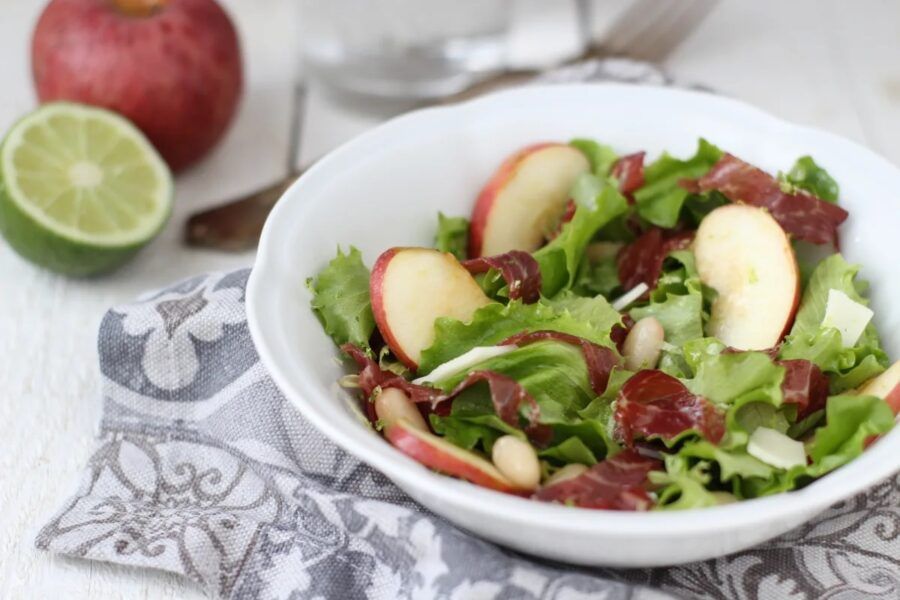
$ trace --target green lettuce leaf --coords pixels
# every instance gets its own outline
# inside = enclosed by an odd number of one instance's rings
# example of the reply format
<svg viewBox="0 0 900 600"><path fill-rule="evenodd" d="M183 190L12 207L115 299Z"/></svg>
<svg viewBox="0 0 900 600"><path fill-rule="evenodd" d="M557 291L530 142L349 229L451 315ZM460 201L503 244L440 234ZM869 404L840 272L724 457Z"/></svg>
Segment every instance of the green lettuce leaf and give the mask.
<svg viewBox="0 0 900 600"><path fill-rule="evenodd" d="M588 298L565 294L554 300L544 300L527 305L517 300L505 305L498 303L489 304L477 310L468 324L446 316L435 321L435 338L433 344L421 353L418 374L428 374L436 367L460 355L477 346L491 346L517 333L544 330L549 330L572 334L609 347L614 347L609 337L612 326L621 322L621 317L603 297Z"/></svg>
<svg viewBox="0 0 900 600"><path fill-rule="evenodd" d="M608 298L612 297L621 285L618 274L618 266L615 256L610 256L594 263L586 258L581 262L572 291L578 295L587 296L602 295Z"/></svg>
<svg viewBox="0 0 900 600"><path fill-rule="evenodd" d="M606 428L610 431L614 430L613 415L613 402L616 398L623 384L635 373L616 366L612 371L604 394L595 398L584 408L579 411L579 415L585 419L596 420L606 424Z"/></svg>
<svg viewBox="0 0 900 600"><path fill-rule="evenodd" d="M707 489L712 479L709 472L710 466L708 462L703 461L697 462L690 466L688 461L684 457L675 455L670 455L665 458L665 471L653 471L648 474L649 481L658 486L664 486L658 493L658 500L655 510L681 510L714 506L719 503L715 495Z"/></svg>
<svg viewBox="0 0 900 600"><path fill-rule="evenodd" d="M655 317L661 324L666 334L665 338L668 343L675 345L679 345L703 335L702 316L703 307L701 293L697 292L684 295L666 294L663 301L652 301L647 305L633 309L628 313L636 321L649 316Z"/></svg>
<svg viewBox="0 0 900 600"><path fill-rule="evenodd" d="M826 410L826 423L815 430L813 438L807 445L807 452L813 462L809 465L799 466L786 470L771 466L749 455L746 451L746 442L729 448L727 444L716 446L704 440L687 442L678 452L678 456L692 465L696 460L716 465L717 481L731 484L734 492L740 497L749 498L773 494L795 489L851 461L862 453L866 442L871 436L884 434L891 429L894 423L893 413L884 401L871 396L833 396L828 399Z"/></svg>
<svg viewBox="0 0 900 600"><path fill-rule="evenodd" d="M598 177L603 178L607 177L610 173L613 166L619 157L615 151L610 147L589 139L578 138L570 141L569 144L583 153L590 163L591 167L591 172Z"/></svg>
<svg viewBox="0 0 900 600"><path fill-rule="evenodd" d="M550 299L543 299L543 303L549 306L562 318L567 316L589 328L590 336L582 336L598 344L613 347L609 335L613 327L622 323L621 314L612 307L606 298L602 296L588 297L579 296L569 291L565 291Z"/></svg>
<svg viewBox="0 0 900 600"><path fill-rule="evenodd" d="M705 337L688 341L682 347L682 351L684 359L689 369L688 373L690 377L695 376L701 363L709 357L717 356L727 347L717 339L712 337Z"/></svg>
<svg viewBox="0 0 900 600"><path fill-rule="evenodd" d="M735 478L760 478L767 479L773 476L775 469L751 456L747 453L745 447L728 449L717 446L705 440L697 440L687 444L679 451L678 455L685 458L694 458L716 463L719 471L719 481L723 483L728 482Z"/></svg>
<svg viewBox="0 0 900 600"><path fill-rule="evenodd" d="M551 427L553 438L542 457L561 462L579 462L590 464L606 454L608 448L615 447L608 426L609 411L594 418L585 418L580 412L588 406L594 398L583 356L579 347L553 341L543 341L524 346L506 354L488 359L474 366L471 370L489 370L512 377L530 393L540 407L540 422ZM440 433L448 432L451 442L471 448L479 443L487 452L498 435L511 432L510 426L499 420L494 411L486 384L478 384L453 401L450 417L432 417ZM449 391L465 377L467 373L460 373L436 382L435 387ZM522 406L523 415L529 407Z"/></svg>
<svg viewBox="0 0 900 600"><path fill-rule="evenodd" d="M689 193L677 183L682 179L695 179L705 174L722 156L722 151L701 137L696 152L693 157L684 160L675 158L666 153L645 168L645 184L634 193L638 215L658 227L673 228L677 222Z"/></svg>
<svg viewBox="0 0 900 600"><path fill-rule="evenodd" d="M508 353L485 360L472 367L470 371L489 370L506 375L514 379L534 397L541 409L541 423L577 423L582 420L576 412L585 407L594 396L588 377L587 369L580 347L553 341L542 341L519 347ZM435 387L449 391L467 376L467 372L460 372L434 383Z"/></svg>
<svg viewBox="0 0 900 600"><path fill-rule="evenodd" d="M685 382L691 391L706 398L715 404L722 406L742 405L751 402L765 402L777 407L782 401L781 386L785 371L783 367L778 366L763 352L740 352L742 353L708 355L700 362L694 378Z"/></svg>
<svg viewBox="0 0 900 600"><path fill-rule="evenodd" d="M313 279L308 279L306 283L313 295L311 302L312 309L322 324L325 331L337 345L352 343L369 351L369 340L375 328L375 322L371 307L369 287L370 272L363 263L361 255L358 249L351 247L347 254L343 254L339 247L336 257Z"/></svg>
<svg viewBox="0 0 900 600"><path fill-rule="evenodd" d="M744 497L757 497L795 489L855 459L864 451L866 442L870 437L887 433L894 425L894 416L889 406L881 399L871 396L849 395L830 396L826 406L826 423L815 430L813 440L807 444L807 453L813 461L811 465L795 467L789 470L774 470L772 478L747 478L741 484L741 492Z"/></svg>
<svg viewBox="0 0 900 600"><path fill-rule="evenodd" d="M573 287L587 245L599 229L627 210L627 201L610 182L589 174L582 174L573 187L572 195L576 205L576 210L572 220L564 225L560 234L546 245L535 252L534 257L539 264L542 278L542 292L544 296L551 297L563 290Z"/></svg>
<svg viewBox="0 0 900 600"><path fill-rule="evenodd" d="M868 300L861 295L860 290L865 289L866 284L861 281L858 285L855 279L860 266L847 263L840 254L832 254L821 261L814 271L803 293L791 334L815 332L819 330L825 313L829 290L834 289L841 291L857 302L868 304ZM877 334L871 326L863 335L869 335L877 338Z"/></svg>
<svg viewBox="0 0 900 600"><path fill-rule="evenodd" d="M881 346L879 335L873 323L869 323L857 343L851 348L843 348L839 332L835 329L822 326L829 290L834 289L842 291L855 301L867 305L868 301L862 294L867 284L855 279L859 267L846 262L840 254L833 254L820 262L813 272L804 291L794 324L781 349L779 356L784 359L806 359L813 362L829 375L832 393L838 393L855 387L883 371L888 365L888 358Z"/></svg>
<svg viewBox="0 0 900 600"><path fill-rule="evenodd" d="M594 453L582 439L575 436L566 438L562 441L543 450L538 453L538 457L552 460L563 465L574 463L585 464L583 465L590 466L596 463L597 459Z"/></svg>
<svg viewBox="0 0 900 600"><path fill-rule="evenodd" d="M835 180L809 156L805 156L798 159L784 178L789 184L806 191L823 200L834 203L838 202L839 187Z"/></svg>
<svg viewBox="0 0 900 600"><path fill-rule="evenodd" d="M460 261L467 259L467 253L469 222L465 217L447 217L442 213L438 212L438 227L435 240L435 247L442 252L448 252L454 255Z"/></svg>
<svg viewBox="0 0 900 600"><path fill-rule="evenodd" d="M689 193L685 199L682 215L688 217L688 223L694 227L699 226L700 222L713 210L730 202L724 195L717 191L712 191L701 194Z"/></svg>
<svg viewBox="0 0 900 600"><path fill-rule="evenodd" d="M816 429L814 437L808 448L808 452L813 461L816 475L822 474L844 464L862 453L866 440L871 436L884 434L894 426L894 413L884 400L873 396L859 395L841 395L829 397L826 407L826 424Z"/></svg>
<svg viewBox="0 0 900 600"><path fill-rule="evenodd" d="M513 435L525 439L523 431L511 426L498 417L495 412L486 385L479 385L463 391L453 402L449 416L430 414L430 422L436 433L442 435L450 442L458 446L468 449L480 448L489 453L496 439L504 435Z"/></svg>
<svg viewBox="0 0 900 600"><path fill-rule="evenodd" d="M703 328L708 316L708 312L712 299L712 290L703 286L696 271L693 254L688 250L671 252L664 265L663 272L656 287L650 294L649 303L629 310L629 315L636 321L649 316L655 317L663 327L668 350L664 350L660 362L660 368L674 376L688 376L679 349L671 349L703 336Z"/></svg>

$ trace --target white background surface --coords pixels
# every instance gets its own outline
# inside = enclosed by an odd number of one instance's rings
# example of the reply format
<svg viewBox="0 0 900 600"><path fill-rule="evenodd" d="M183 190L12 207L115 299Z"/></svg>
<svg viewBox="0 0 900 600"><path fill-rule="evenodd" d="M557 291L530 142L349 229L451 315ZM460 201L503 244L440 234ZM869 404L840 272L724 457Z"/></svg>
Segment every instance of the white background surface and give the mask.
<svg viewBox="0 0 900 600"><path fill-rule="evenodd" d="M137 260L110 277L88 281L67 280L31 267L0 241L0 598L163 598L203 597L194 585L169 575L56 557L34 550L31 540L36 530L71 492L92 450L100 409L99 378L96 363L96 328L108 306L129 299L141 291L201 271L224 269L251 264L253 254L227 255L188 250L178 243L186 214L279 177L283 169L290 90L298 59L296 0L226 0L244 43L247 90L238 120L221 147L208 160L178 180L178 205L168 228ZM724 2L663 65L679 79L702 83L793 121L818 126L864 143L900 164L900 3L884 0L777 1ZM44 2L36 0L0 0L0 132L34 105L28 58L29 33ZM302 147L302 159L307 162L384 117L356 113L313 90ZM522 26L564 31L565 15L544 15L526 10Z"/></svg>

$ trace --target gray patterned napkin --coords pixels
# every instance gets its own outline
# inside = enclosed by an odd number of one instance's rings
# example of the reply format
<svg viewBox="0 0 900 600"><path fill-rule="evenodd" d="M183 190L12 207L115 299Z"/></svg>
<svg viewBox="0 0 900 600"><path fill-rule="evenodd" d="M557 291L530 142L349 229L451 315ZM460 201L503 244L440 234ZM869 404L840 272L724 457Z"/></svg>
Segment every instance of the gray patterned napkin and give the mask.
<svg viewBox="0 0 900 600"><path fill-rule="evenodd" d="M99 340L104 406L99 448L90 461L78 492L37 536L36 546L61 554L178 572L200 583L213 595L234 600L295 598L374 599L664 599L678 596L729 600L750 598L806 599L900 598L900 477L892 478L769 544L724 558L668 569L634 570L586 569L537 561L479 540L415 504L382 475L342 451L310 426L272 384L254 350L245 318L244 290L249 270L195 277L111 310L102 321Z"/></svg>

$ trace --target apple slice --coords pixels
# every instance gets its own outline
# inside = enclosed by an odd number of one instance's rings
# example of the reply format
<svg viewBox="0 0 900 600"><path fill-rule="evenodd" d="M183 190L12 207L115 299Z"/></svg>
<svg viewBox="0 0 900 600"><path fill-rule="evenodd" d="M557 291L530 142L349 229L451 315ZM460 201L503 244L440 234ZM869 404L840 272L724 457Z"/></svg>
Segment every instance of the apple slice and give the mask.
<svg viewBox="0 0 900 600"><path fill-rule="evenodd" d="M491 302L470 273L450 254L427 248L391 248L380 255L374 265L370 281L370 295L375 320L382 337L400 361L415 371L423 350L431 345L434 339L434 321L439 317L449 317L468 322L477 309Z"/></svg>
<svg viewBox="0 0 900 600"><path fill-rule="evenodd" d="M513 493L521 491L490 462L474 453L458 447L435 435L417 428L405 420L401 420L386 429L385 435L389 442L402 452L425 466L440 472L463 479L478 485L502 492Z"/></svg>
<svg viewBox="0 0 900 600"><path fill-rule="evenodd" d="M469 258L495 255L513 250L534 251L542 245L547 234L565 211L571 188L578 176L589 171L591 165L579 150L565 144L555 143L541 143L524 148L507 159L484 187L476 201L471 221L469 243Z"/></svg>
<svg viewBox="0 0 900 600"><path fill-rule="evenodd" d="M900 413L900 359L884 372L868 381L859 388L858 393L866 395L872 395L883 399L891 408L895 414Z"/></svg>
<svg viewBox="0 0 900 600"><path fill-rule="evenodd" d="M765 209L741 204L730 204L716 209L707 215L700 225L693 243L697 269L702 282L716 290L718 295L712 306L707 332L727 345L740 350L763 350L775 346L790 328L799 303L800 283L796 258L786 233Z"/></svg>

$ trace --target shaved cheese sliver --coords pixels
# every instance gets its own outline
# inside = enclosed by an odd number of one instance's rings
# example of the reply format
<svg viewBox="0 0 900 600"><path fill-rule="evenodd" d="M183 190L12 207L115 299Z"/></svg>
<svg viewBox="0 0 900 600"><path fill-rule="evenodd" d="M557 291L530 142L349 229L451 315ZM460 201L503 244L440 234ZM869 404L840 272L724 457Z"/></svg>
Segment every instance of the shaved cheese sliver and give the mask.
<svg viewBox="0 0 900 600"><path fill-rule="evenodd" d="M412 381L412 383L419 385L439 381L448 377L464 371L481 362L507 353L516 349L516 346L504 346L475 347L461 355L442 364L434 369L428 374Z"/></svg>
<svg viewBox="0 0 900 600"><path fill-rule="evenodd" d="M803 443L792 438L776 430L764 427L758 427L751 435L747 447L748 454L767 464L778 468L789 469L795 466L803 466L807 464L806 453Z"/></svg>
<svg viewBox="0 0 900 600"><path fill-rule="evenodd" d="M829 289L825 313L821 326L837 328L841 335L843 347L848 348L856 344L874 314L871 309L853 300L845 293L836 289Z"/></svg>
<svg viewBox="0 0 900 600"><path fill-rule="evenodd" d="M638 284L633 288L611 303L612 308L620 312L626 308L646 292L649 288L647 284L642 282Z"/></svg>

